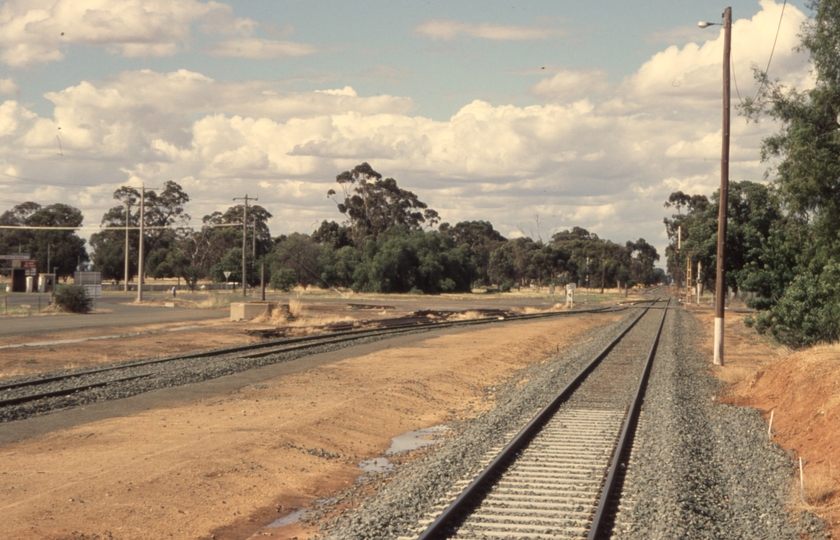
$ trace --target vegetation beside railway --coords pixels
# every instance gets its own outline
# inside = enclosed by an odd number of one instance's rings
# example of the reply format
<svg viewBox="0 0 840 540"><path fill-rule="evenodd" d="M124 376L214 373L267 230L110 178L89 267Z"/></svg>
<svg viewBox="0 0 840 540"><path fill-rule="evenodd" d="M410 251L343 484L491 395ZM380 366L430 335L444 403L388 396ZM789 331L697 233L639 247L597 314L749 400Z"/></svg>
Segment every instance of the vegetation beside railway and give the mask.
<svg viewBox="0 0 840 540"><path fill-rule="evenodd" d="M767 174L773 178L769 185L746 181L730 184L727 240L727 287L748 292L748 305L761 311L746 321L788 346L799 347L840 340L840 155L840 134L837 104L840 97L840 57L837 52L840 41L840 0L815 0L809 4L815 14L802 28L802 48L810 53L815 85L807 90L787 88L760 71L755 74L762 85L757 97L744 99L742 111L748 119L756 121L763 115L778 121L781 130L763 142L762 158L776 164ZM705 286L713 286L715 278L718 191L709 198L701 194L690 195L679 191L672 194L664 206L676 208L678 213L664 220L671 243L666 252L669 273L674 276L684 275L687 255L703 264L699 278ZM678 228L682 230L682 251L677 254Z"/></svg>

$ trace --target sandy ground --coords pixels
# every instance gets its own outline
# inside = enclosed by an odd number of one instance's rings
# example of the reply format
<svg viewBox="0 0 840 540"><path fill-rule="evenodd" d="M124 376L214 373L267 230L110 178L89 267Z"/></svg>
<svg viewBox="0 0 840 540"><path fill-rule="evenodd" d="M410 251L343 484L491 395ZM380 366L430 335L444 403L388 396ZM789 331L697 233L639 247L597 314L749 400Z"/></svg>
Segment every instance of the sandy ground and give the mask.
<svg viewBox="0 0 840 540"><path fill-rule="evenodd" d="M244 332L244 323L233 323L221 319L216 320L147 325L128 327L109 327L75 331L71 333L44 333L35 338L31 336L13 336L5 338L0 346L0 378L133 359L173 355L184 352L228 346L260 341ZM84 340L72 343L60 343L68 340Z"/></svg>
<svg viewBox="0 0 840 540"><path fill-rule="evenodd" d="M71 331L43 332L36 335L13 335L0 337L0 378L133 359L164 356L260 341L260 338L247 334L246 330L267 329L288 325L293 333L306 332L308 327L342 321L365 320L406 315L408 310L351 310L344 304L313 304L305 307L296 307L295 312L301 316L299 321L267 320L229 322L230 308L217 309L219 319L122 326L100 327ZM148 305L164 305L163 299L144 302ZM52 313L40 317L64 317L73 315ZM193 307L194 302L178 301L188 307ZM37 324L38 316L32 316L33 324Z"/></svg>
<svg viewBox="0 0 840 540"><path fill-rule="evenodd" d="M797 477L791 488L791 507L807 509L822 517L834 537L840 537L840 412L840 345L826 345L795 352L777 345L743 324L744 315L727 313L725 319L725 367L709 367L715 375L729 383L721 397L727 403L758 408L769 422L773 414L772 440L791 453L794 460L803 459L804 493ZM713 311L697 312L707 330L706 347L711 362L713 347Z"/></svg>
<svg viewBox="0 0 840 540"><path fill-rule="evenodd" d="M262 536L306 538L318 532L300 523L285 527L266 527L274 520L351 486L361 474L359 460L379 456L390 446L392 436L476 415L494 405L491 388L514 377L522 367L549 359L587 329L617 319L620 315L589 315L481 329L421 340L409 347L390 349L345 360L241 388L238 392L179 406L94 422L0 447L0 508L4 537L20 539L241 539ZM208 332L181 331L178 338L186 348L188 335L208 346L208 339L228 340L215 324L208 324ZM79 362L91 352L78 349L72 357L46 360L39 354L39 369L51 362ZM28 364L17 358L2 369L25 369ZM117 343L87 342L89 346L117 347Z"/></svg>

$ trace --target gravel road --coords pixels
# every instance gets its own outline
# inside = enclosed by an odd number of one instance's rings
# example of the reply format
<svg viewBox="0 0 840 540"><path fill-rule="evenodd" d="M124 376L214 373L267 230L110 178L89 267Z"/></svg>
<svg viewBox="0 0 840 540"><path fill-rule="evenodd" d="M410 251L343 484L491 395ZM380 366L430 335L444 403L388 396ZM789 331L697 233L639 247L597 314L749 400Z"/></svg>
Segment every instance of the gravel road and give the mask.
<svg viewBox="0 0 840 540"><path fill-rule="evenodd" d="M698 350L697 336L702 335L690 314L678 309L670 311L653 371L624 488L625 501L616 519L615 538L752 539L825 538L820 521L811 514L788 512L794 470L792 460L776 446L766 441L766 425L756 411L717 403L713 400L719 384L707 372L708 358ZM479 418L453 426L452 436L424 457L397 467L394 472L369 475L362 483L340 495L337 500L304 517L305 521L319 524L325 539L389 539L411 535L418 521L459 478L479 472L483 454L503 437L511 438L532 415L639 313L634 311L618 322L589 331L580 345L547 362L527 368L509 384L495 392L496 407ZM337 504L362 501L357 509L328 519ZM365 500L364 493L371 487L364 483L381 485L376 495Z"/></svg>

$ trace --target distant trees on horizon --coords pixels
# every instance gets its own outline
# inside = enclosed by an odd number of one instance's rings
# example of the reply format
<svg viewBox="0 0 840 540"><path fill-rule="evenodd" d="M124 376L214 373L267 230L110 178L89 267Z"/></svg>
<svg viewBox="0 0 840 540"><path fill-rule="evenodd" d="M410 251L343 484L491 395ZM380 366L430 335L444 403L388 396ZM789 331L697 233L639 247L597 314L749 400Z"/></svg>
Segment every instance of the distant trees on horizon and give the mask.
<svg viewBox="0 0 840 540"><path fill-rule="evenodd" d="M383 177L366 162L335 177L344 194L340 201L332 188L327 194L346 218L343 223L325 219L313 233L293 233L272 238L267 223L273 214L259 205L249 206L246 245L248 265L245 281L252 286L259 283L261 265L265 263L272 285L284 291L294 286L350 289L361 292L440 294L450 292L469 292L475 287L497 287L502 291L531 286L539 287L577 282L599 288L654 283L664 280L664 273L653 266L660 256L644 239L617 245L579 227L556 233L548 243L526 237L506 239L487 221L440 222L440 216L413 193L398 186L396 179ZM184 209L190 198L177 182L169 181L159 193L146 192L144 252L146 276L154 278L182 278L192 289L202 278L225 283L225 271L233 283L242 281L242 204L203 217L199 230L187 226L190 218ZM56 263L68 276L78 263L90 260L105 280L125 280L126 226L129 234L129 279L136 278L140 219L140 192L125 185L114 192L115 205L103 215L101 223L106 229L91 235L92 258L84 248L85 241L72 230L35 232L24 229L0 229L0 249L8 251L15 242L40 257L45 243L60 236L65 251L56 251ZM53 205L44 209L34 202L16 206L0 216L0 223L15 225L46 222L68 226L81 226L81 211L66 205Z"/></svg>

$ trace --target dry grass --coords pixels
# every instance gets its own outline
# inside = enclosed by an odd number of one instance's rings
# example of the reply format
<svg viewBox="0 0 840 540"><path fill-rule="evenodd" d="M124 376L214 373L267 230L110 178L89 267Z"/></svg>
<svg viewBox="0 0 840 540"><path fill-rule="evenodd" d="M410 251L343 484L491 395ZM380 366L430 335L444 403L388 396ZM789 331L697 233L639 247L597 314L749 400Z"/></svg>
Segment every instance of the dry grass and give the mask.
<svg viewBox="0 0 840 540"><path fill-rule="evenodd" d="M449 318L449 320L457 321L468 320L482 319L487 317L486 315L480 312L476 311L465 311L467 312L456 313Z"/></svg>
<svg viewBox="0 0 840 540"><path fill-rule="evenodd" d="M826 503L840 491L840 481L832 475L828 466L807 471L804 484L805 500L807 504L818 506L822 506Z"/></svg>
<svg viewBox="0 0 840 540"><path fill-rule="evenodd" d="M729 384L737 383L746 379L754 375L756 371L755 366L730 365L726 365L719 368L714 368L715 376L719 379Z"/></svg>
<svg viewBox="0 0 840 540"><path fill-rule="evenodd" d="M304 311L304 307L301 301L297 299L290 299L288 304L288 308L289 312L293 317L298 318L302 317Z"/></svg>
<svg viewBox="0 0 840 540"><path fill-rule="evenodd" d="M299 328L321 326L341 322L351 322L355 320L352 317L335 315L308 315L306 312L306 307L298 300L292 298L288 304L280 304L274 309L252 320L252 322L263 324L269 324L281 326L295 327Z"/></svg>
<svg viewBox="0 0 840 540"><path fill-rule="evenodd" d="M546 308L530 307L526 307L516 310L523 314L537 314L555 312L564 311L570 308L566 304L560 303L555 303L550 307Z"/></svg>

